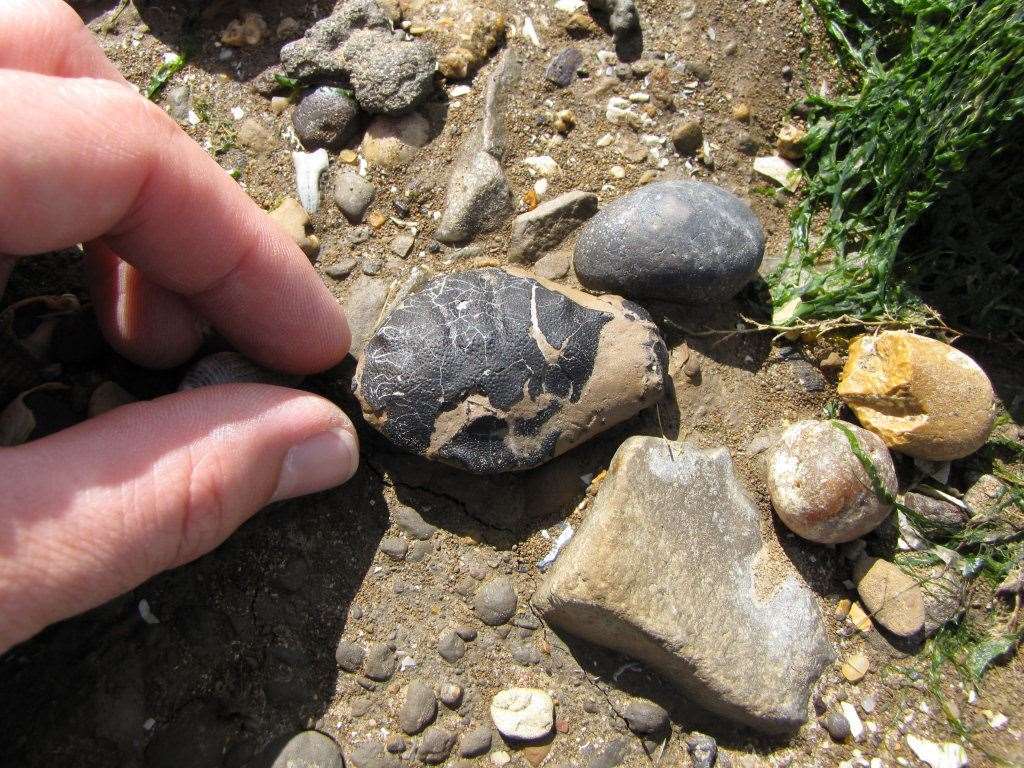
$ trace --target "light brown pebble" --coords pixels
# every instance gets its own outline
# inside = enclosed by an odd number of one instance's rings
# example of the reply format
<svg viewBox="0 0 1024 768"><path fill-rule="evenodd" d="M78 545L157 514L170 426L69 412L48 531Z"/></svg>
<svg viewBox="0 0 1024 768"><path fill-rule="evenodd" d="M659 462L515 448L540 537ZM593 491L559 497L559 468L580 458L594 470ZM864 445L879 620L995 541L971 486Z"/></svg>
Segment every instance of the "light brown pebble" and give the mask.
<svg viewBox="0 0 1024 768"><path fill-rule="evenodd" d="M852 603L849 599L843 598L836 604L835 615L838 621L844 619L850 614Z"/></svg>
<svg viewBox="0 0 1024 768"><path fill-rule="evenodd" d="M851 683L856 683L863 679L870 667L870 662L866 654L860 652L849 657L841 664L841 673L846 680Z"/></svg>
<svg viewBox="0 0 1024 768"><path fill-rule="evenodd" d="M378 229L386 223L387 217L380 213L381 212L374 211L367 216L366 220L369 225L375 229Z"/></svg>
<svg viewBox="0 0 1024 768"><path fill-rule="evenodd" d="M923 628L925 616L923 594L915 579L894 564L882 559L864 556L854 565L854 578L859 595L875 620L895 635L906 638L916 636Z"/></svg>
<svg viewBox="0 0 1024 768"><path fill-rule="evenodd" d="M870 618L865 612L858 602L853 602L848 613L848 617L851 623L858 631L866 633L872 629L872 623Z"/></svg>
<svg viewBox="0 0 1024 768"><path fill-rule="evenodd" d="M345 149L338 153L338 157L339 161L346 164L354 164L358 158L358 154L354 151L350 149Z"/></svg>
<svg viewBox="0 0 1024 768"><path fill-rule="evenodd" d="M988 440L996 417L995 394L989 378L974 360L946 343L902 331L886 331L876 335L862 336L851 343L847 362L838 385L838 394L849 405L865 428L878 435L892 449L914 457L939 461L949 461L965 457L977 450Z"/></svg>
<svg viewBox="0 0 1024 768"><path fill-rule="evenodd" d="M748 104L740 102L732 106L732 115L735 120L742 122L748 122L751 118L751 110Z"/></svg>

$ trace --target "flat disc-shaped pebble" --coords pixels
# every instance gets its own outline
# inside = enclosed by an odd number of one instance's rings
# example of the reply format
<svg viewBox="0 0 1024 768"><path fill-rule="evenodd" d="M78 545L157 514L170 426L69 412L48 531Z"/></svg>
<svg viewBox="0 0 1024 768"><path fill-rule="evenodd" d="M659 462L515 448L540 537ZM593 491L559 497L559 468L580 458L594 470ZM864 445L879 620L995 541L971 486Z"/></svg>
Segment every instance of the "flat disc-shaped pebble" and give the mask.
<svg viewBox="0 0 1024 768"><path fill-rule="evenodd" d="M666 354L663 340L644 310L617 297L595 297L511 270L479 269L438 277L397 305L367 345L356 373L356 390L368 422L396 444L412 452L478 473L521 470L536 466L635 414L662 395Z"/></svg>
<svg viewBox="0 0 1024 768"><path fill-rule="evenodd" d="M619 293L629 298L648 298L684 303L718 302L735 296L755 275L763 257L765 237L760 221L743 201L725 190L705 182L669 181L649 184L612 202L587 223L576 244L574 263L580 282L592 289Z"/></svg>

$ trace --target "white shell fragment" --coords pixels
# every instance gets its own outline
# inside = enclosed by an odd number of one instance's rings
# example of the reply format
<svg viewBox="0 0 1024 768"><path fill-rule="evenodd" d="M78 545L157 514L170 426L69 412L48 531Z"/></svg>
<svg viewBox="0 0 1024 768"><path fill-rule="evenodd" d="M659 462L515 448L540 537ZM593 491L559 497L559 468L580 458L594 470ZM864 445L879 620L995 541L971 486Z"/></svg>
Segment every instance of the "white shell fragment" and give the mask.
<svg viewBox="0 0 1024 768"><path fill-rule="evenodd" d="M779 156L771 155L756 158L753 163L753 168L755 172L775 182L793 193L799 185L801 178L801 171L788 161Z"/></svg>
<svg viewBox="0 0 1024 768"><path fill-rule="evenodd" d="M155 625L161 623L152 611L147 599L141 599L138 604L138 609L140 616L145 623L149 625Z"/></svg>
<svg viewBox="0 0 1024 768"><path fill-rule="evenodd" d="M587 4L582 0L557 0L554 4L555 9L567 13L574 13L584 8Z"/></svg>
<svg viewBox="0 0 1024 768"><path fill-rule="evenodd" d="M526 16L523 23L522 30L523 36L527 38L535 47L540 47L541 43L536 31L531 17Z"/></svg>
<svg viewBox="0 0 1024 768"><path fill-rule="evenodd" d="M303 207L308 213L313 214L318 210L320 199L319 183L321 174L328 168L329 161L326 149L322 148L310 153L293 151L292 154L296 177L296 187L299 199Z"/></svg>
<svg viewBox="0 0 1024 768"><path fill-rule="evenodd" d="M492 699L490 714L495 726L503 736L513 739L524 740L536 740L547 736L552 730L554 718L554 705L551 696L542 690L530 688L510 688L500 692Z"/></svg>
<svg viewBox="0 0 1024 768"><path fill-rule="evenodd" d="M532 171L542 176L552 176L557 174L561 170L556 162L550 155L541 155L524 158L522 162Z"/></svg>
<svg viewBox="0 0 1024 768"><path fill-rule="evenodd" d="M858 742L863 738L864 730L863 724L854 706L848 702L842 702L840 706L842 714L847 721L850 729L850 734L853 741Z"/></svg>
<svg viewBox="0 0 1024 768"><path fill-rule="evenodd" d="M965 768L968 764L968 757L963 747L955 743L948 743L938 744L909 733L906 737L907 745L918 758L932 768Z"/></svg>
<svg viewBox="0 0 1024 768"><path fill-rule="evenodd" d="M536 564L539 570L544 572L553 564L563 548L570 540L574 534L574 529L567 523L562 531L559 535L546 555Z"/></svg>

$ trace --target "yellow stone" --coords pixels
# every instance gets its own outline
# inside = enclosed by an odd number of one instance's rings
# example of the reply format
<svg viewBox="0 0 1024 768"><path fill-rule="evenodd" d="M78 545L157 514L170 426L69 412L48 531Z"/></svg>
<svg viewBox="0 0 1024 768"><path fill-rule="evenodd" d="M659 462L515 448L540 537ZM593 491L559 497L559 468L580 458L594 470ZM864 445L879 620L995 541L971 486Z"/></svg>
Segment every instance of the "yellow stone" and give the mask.
<svg viewBox="0 0 1024 768"><path fill-rule="evenodd" d="M285 198L277 208L268 214L308 256L312 258L318 253L321 244L315 234L307 234L306 230L310 223L309 216L298 201L293 198Z"/></svg>
<svg viewBox="0 0 1024 768"><path fill-rule="evenodd" d="M871 630L872 624L870 617L864 611L858 602L854 602L851 606L848 615L849 619L855 628L862 632L867 632Z"/></svg>
<svg viewBox="0 0 1024 768"><path fill-rule="evenodd" d="M732 111L733 118L742 122L748 122L751 118L751 110L748 104L742 103L738 103L733 106Z"/></svg>
<svg viewBox="0 0 1024 768"><path fill-rule="evenodd" d="M350 164L354 164L358 158L358 156L356 152L350 149L344 149L339 152L338 159L343 163Z"/></svg>
<svg viewBox="0 0 1024 768"><path fill-rule="evenodd" d="M852 606L852 602L848 599L844 598L839 601L836 606L835 615L838 620L842 620L848 616Z"/></svg>
<svg viewBox="0 0 1024 768"><path fill-rule="evenodd" d="M971 454L988 440L996 415L995 394L989 378L974 360L944 342L901 331L886 331L879 334L859 337L851 343L848 358L838 386L838 394L849 405L865 428L879 435L888 447L911 456L938 461L959 459Z"/></svg>
<svg viewBox="0 0 1024 768"><path fill-rule="evenodd" d="M866 654L861 652L848 657L841 666L841 672L843 676L848 682L853 683L859 682L866 674L870 667L870 662Z"/></svg>

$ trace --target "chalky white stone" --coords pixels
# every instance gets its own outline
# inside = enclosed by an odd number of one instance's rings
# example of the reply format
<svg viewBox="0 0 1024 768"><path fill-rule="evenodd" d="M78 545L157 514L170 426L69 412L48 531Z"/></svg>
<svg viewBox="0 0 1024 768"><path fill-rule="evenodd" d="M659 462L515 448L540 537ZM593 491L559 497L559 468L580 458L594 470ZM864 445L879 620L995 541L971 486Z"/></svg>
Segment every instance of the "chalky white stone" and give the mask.
<svg viewBox="0 0 1024 768"><path fill-rule="evenodd" d="M490 713L495 726L503 736L514 739L525 740L536 740L546 736L552 731L554 715L554 704L551 696L542 690L530 688L510 688L500 692L492 699Z"/></svg>

